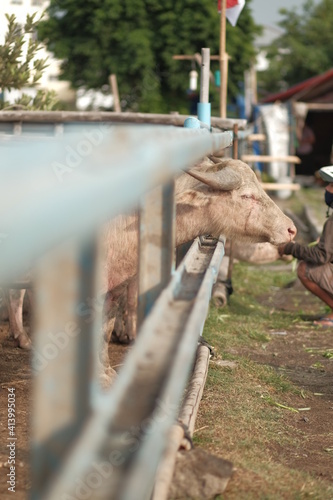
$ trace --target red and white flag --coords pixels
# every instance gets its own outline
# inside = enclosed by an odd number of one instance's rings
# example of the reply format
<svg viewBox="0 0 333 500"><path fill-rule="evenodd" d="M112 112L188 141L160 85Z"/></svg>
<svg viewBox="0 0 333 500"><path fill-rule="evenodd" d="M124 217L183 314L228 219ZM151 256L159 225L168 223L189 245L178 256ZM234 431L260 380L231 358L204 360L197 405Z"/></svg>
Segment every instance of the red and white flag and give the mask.
<svg viewBox="0 0 333 500"><path fill-rule="evenodd" d="M233 27L234 26L235 26L237 22L239 16L245 4L245 0L227 0L226 5L226 17ZM218 0L218 11L221 12L221 1L223 0Z"/></svg>

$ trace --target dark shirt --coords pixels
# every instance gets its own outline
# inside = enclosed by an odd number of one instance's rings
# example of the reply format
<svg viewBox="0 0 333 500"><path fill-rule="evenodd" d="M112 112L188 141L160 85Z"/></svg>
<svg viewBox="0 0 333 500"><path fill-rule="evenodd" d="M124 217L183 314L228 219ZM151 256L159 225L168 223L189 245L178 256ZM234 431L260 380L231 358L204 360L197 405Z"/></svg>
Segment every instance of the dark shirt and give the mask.
<svg viewBox="0 0 333 500"><path fill-rule="evenodd" d="M310 247L294 242L286 243L284 250L284 254L291 255L310 264L321 265L331 262L333 263L333 213L325 223L318 244Z"/></svg>

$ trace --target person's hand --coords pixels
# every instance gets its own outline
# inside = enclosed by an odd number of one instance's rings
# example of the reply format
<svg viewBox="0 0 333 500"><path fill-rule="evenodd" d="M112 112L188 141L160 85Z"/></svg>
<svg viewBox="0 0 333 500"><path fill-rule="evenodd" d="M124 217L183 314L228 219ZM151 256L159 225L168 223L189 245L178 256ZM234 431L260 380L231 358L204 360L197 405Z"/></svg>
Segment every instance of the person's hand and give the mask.
<svg viewBox="0 0 333 500"><path fill-rule="evenodd" d="M284 244L280 245L278 247L278 252L281 257L284 255L284 250L286 245Z"/></svg>

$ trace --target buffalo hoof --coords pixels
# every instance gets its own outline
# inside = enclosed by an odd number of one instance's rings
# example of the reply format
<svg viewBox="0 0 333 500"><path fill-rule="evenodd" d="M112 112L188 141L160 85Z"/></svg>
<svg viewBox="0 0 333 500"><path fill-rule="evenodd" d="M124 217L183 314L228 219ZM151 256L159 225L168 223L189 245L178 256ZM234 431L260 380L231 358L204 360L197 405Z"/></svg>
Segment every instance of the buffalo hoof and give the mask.
<svg viewBox="0 0 333 500"><path fill-rule="evenodd" d="M119 336L115 330L112 333L111 338L111 342L113 343L125 345L129 345L133 343L134 342L134 338L132 338L126 333L121 333Z"/></svg>
<svg viewBox="0 0 333 500"><path fill-rule="evenodd" d="M25 332L21 332L15 339L18 347L25 350L31 350L32 348L32 343L30 339Z"/></svg>

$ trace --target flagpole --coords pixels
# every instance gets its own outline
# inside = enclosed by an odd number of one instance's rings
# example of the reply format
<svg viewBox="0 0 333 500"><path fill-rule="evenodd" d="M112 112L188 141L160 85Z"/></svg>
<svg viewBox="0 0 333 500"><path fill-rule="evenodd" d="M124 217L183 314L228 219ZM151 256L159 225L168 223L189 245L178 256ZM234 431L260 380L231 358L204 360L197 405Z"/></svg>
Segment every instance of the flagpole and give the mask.
<svg viewBox="0 0 333 500"><path fill-rule="evenodd" d="M219 56L220 64L220 118L226 118L227 87L228 69L228 57L226 51L226 0L221 0L221 7L220 30L220 52Z"/></svg>

